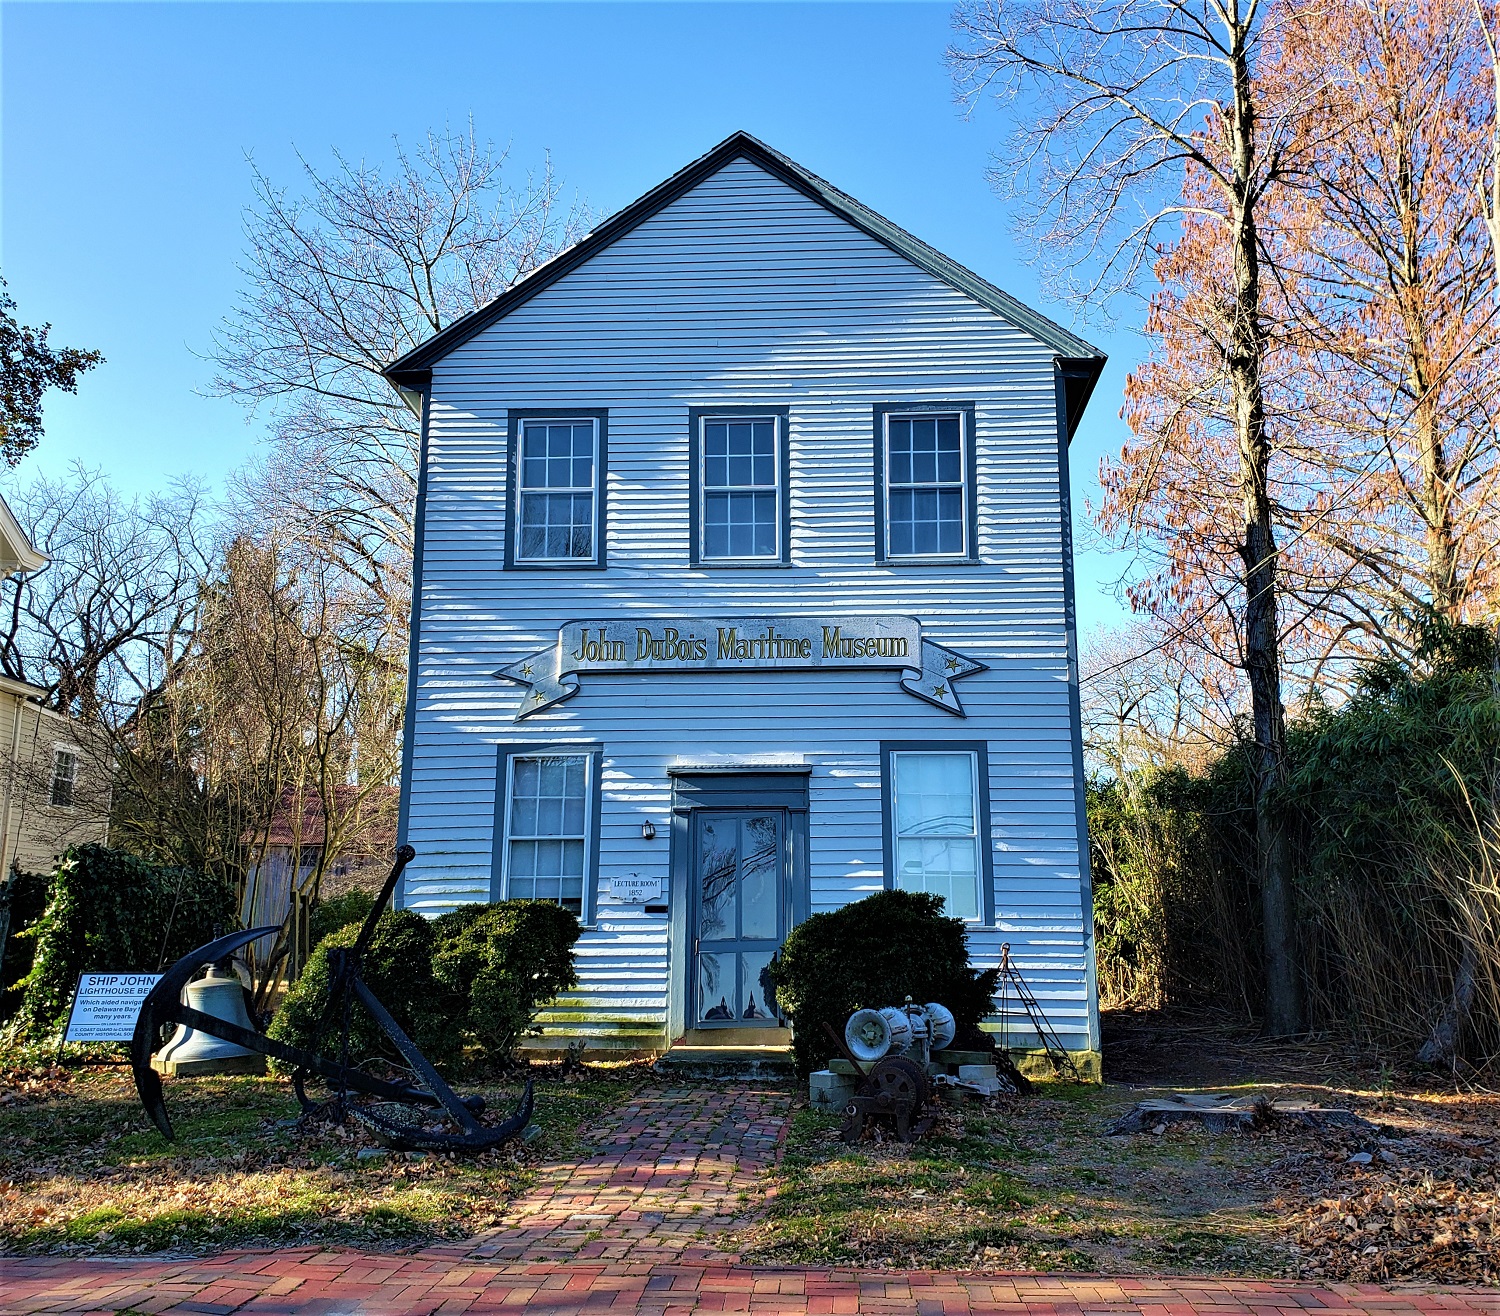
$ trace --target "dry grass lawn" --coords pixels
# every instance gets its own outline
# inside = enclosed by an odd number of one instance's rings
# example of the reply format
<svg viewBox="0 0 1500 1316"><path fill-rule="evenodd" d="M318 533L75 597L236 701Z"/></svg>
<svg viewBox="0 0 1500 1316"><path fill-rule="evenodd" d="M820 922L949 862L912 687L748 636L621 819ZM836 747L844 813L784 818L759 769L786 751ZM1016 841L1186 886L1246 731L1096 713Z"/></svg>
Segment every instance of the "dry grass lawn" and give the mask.
<svg viewBox="0 0 1500 1316"><path fill-rule="evenodd" d="M1500 1278L1500 1099L1485 1092L1423 1087L1321 1046L1265 1046L1226 1028L1117 1017L1106 1032L1106 1087L1040 1086L1031 1098L952 1109L933 1133L913 1147L867 1142L852 1150L836 1140L837 1119L801 1109L767 1209L736 1239L748 1260L861 1266L1071 1270L1113 1273L1181 1273L1492 1283ZM1161 1135L1108 1136L1114 1119L1142 1098L1177 1091L1258 1092L1352 1108L1379 1127L1378 1135L1275 1127L1253 1134L1214 1134L1174 1125Z"/></svg>
<svg viewBox="0 0 1500 1316"><path fill-rule="evenodd" d="M0 1247L7 1251L95 1252L198 1251L233 1245L313 1242L378 1248L407 1246L440 1238L464 1237L494 1222L511 1197L531 1183L535 1162L568 1153L593 1112L624 1099L642 1080L639 1071L594 1071L585 1076L544 1075L538 1083L534 1139L466 1158L384 1152L360 1126L301 1121L288 1084L282 1079L245 1077L170 1081L166 1096L178 1138L169 1144L147 1123L125 1067L93 1070L0 1072ZM460 1085L508 1107L520 1093L518 1084Z"/></svg>

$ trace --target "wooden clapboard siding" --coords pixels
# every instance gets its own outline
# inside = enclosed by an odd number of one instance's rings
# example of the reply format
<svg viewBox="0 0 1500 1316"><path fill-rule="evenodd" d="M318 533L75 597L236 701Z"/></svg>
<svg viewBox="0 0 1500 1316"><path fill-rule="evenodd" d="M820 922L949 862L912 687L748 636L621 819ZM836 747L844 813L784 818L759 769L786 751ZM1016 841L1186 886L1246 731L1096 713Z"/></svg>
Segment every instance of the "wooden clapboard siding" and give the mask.
<svg viewBox="0 0 1500 1316"><path fill-rule="evenodd" d="M996 926L973 934L976 957L991 963L1009 941L1069 1046L1094 1046L1069 697L1055 351L747 159L737 159L434 364L429 394L423 570L407 836L419 853L406 875L404 903L429 914L489 895L498 744L577 741L605 746L599 875L669 876L670 764L711 755L810 764L809 851L813 910L834 909L882 885L881 740L985 740L989 747ZM555 642L562 621L605 616L824 616L841 613L914 614L927 635L991 666L958 686L968 717L958 720L905 694L895 672L585 675L574 699L516 725L521 688L493 679L492 671ZM976 404L980 566L874 566L874 404L926 400ZM503 571L507 502L506 433L509 408L608 407L607 571ZM791 568L689 567L688 407L758 403L789 407ZM551 1012L548 1034L664 1028L675 964L666 917L604 902L579 947L580 987ZM659 837L643 842L639 824L650 819Z"/></svg>

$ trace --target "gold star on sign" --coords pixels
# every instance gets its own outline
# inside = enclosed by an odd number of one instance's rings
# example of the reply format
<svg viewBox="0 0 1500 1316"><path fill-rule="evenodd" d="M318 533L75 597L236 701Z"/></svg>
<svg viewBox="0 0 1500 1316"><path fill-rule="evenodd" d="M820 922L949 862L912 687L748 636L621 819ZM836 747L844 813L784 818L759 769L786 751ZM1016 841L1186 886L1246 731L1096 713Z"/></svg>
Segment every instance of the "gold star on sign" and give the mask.
<svg viewBox="0 0 1500 1316"><path fill-rule="evenodd" d="M959 671L962 665L960 661L954 658L950 658L946 660L946 670L950 672Z"/></svg>
<svg viewBox="0 0 1500 1316"><path fill-rule="evenodd" d="M545 695L539 690L533 691L533 697L536 701L541 702L545 700Z"/></svg>
<svg viewBox="0 0 1500 1316"><path fill-rule="evenodd" d="M933 690L933 693L938 696L944 698L948 697L949 692L945 686L941 685L936 685Z"/></svg>
<svg viewBox="0 0 1500 1316"><path fill-rule="evenodd" d="M531 664L527 663L522 665L521 670L522 675L529 676L533 673L533 668Z"/></svg>

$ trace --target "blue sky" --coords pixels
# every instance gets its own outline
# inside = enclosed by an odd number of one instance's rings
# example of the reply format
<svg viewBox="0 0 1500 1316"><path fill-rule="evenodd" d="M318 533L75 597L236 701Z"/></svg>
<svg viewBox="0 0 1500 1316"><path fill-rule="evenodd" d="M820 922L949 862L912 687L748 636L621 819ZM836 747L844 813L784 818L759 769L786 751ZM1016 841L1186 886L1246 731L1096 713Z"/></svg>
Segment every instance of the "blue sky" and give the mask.
<svg viewBox="0 0 1500 1316"><path fill-rule="evenodd" d="M973 269L1109 350L1112 360L1072 450L1075 491L1092 493L1100 454L1120 446L1120 389L1139 340L1077 325L1069 309L1043 299L1003 203L988 190L983 171L1002 130L993 112L967 119L954 100L942 57L950 33L948 4L192 4L5 3L0 6L3 133L0 137L0 264L26 323L51 320L57 343L102 349L109 362L84 380L78 396L48 395L44 448L20 470L57 470L78 458L132 489L156 488L182 472L217 481L253 454L262 430L235 403L206 397L210 333L231 306L240 277L241 213L250 198L249 156L276 181L296 184L294 148L323 164L334 146L351 157L386 158L393 133L408 138L473 117L477 132L509 147L521 169L551 153L558 175L600 215L615 210L738 128L750 131ZM1088 551L1077 562L1082 630L1123 615L1106 587L1121 570L1117 561Z"/></svg>

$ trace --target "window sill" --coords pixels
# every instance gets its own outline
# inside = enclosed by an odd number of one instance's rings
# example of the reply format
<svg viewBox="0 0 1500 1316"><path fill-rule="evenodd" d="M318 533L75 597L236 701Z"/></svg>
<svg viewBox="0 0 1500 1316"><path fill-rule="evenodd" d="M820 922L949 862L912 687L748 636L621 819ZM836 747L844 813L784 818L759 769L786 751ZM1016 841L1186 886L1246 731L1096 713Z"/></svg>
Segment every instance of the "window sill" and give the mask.
<svg viewBox="0 0 1500 1316"><path fill-rule="evenodd" d="M533 562L513 561L505 565L505 571L536 571L543 572L562 571L566 572L589 571L607 571L606 565L598 562L575 563L553 562Z"/></svg>
<svg viewBox="0 0 1500 1316"><path fill-rule="evenodd" d="M787 569L793 566L792 562L781 559L700 559L689 563L690 567L696 570L743 569Z"/></svg>
<svg viewBox="0 0 1500 1316"><path fill-rule="evenodd" d="M978 566L984 564L980 558L968 556L924 556L920 557L877 557L874 565L884 567L933 566Z"/></svg>

